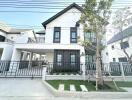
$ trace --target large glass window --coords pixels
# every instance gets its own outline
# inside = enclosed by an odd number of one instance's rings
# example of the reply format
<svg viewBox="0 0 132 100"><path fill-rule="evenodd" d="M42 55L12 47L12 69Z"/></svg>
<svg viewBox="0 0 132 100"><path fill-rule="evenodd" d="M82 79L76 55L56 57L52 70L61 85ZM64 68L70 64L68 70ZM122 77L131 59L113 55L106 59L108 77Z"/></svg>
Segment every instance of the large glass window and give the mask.
<svg viewBox="0 0 132 100"><path fill-rule="evenodd" d="M75 57L75 55L73 54L70 55L70 61L71 59L70 63L71 61L71 65L75 65L75 60L76 62Z"/></svg>
<svg viewBox="0 0 132 100"><path fill-rule="evenodd" d="M60 33L61 35L60 31L61 33L60 29L62 28L58 27L54 27L54 34L53 43L60 43Z"/></svg>
<svg viewBox="0 0 132 100"><path fill-rule="evenodd" d="M93 61L93 56L91 55L86 55L85 58L85 62L88 63L92 63Z"/></svg>
<svg viewBox="0 0 132 100"><path fill-rule="evenodd" d="M94 42L96 42L96 38L94 33L88 32L84 34L84 38L85 42L86 40Z"/></svg>
<svg viewBox="0 0 132 100"><path fill-rule="evenodd" d="M121 49L125 49L129 47L129 45L128 41L126 41L121 43L120 42Z"/></svg>
<svg viewBox="0 0 132 100"><path fill-rule="evenodd" d="M62 56L63 55L59 54L57 56L57 65L61 66L62 64Z"/></svg>
<svg viewBox="0 0 132 100"><path fill-rule="evenodd" d="M76 27L71 27L70 30L71 35L70 36L70 42L73 43L77 43L77 31Z"/></svg>

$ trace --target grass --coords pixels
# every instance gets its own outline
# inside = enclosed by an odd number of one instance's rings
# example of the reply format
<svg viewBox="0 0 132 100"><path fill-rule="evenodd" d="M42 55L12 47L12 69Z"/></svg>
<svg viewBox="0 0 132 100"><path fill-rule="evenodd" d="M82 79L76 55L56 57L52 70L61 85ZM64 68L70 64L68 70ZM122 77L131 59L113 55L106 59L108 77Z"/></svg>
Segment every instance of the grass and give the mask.
<svg viewBox="0 0 132 100"><path fill-rule="evenodd" d="M96 91L95 86L95 82L90 81L92 82L90 82L81 80L48 80L47 82L51 85L56 89L60 88L59 87L59 84L64 84L64 89L69 91L70 89L70 84L74 84L77 91L81 91L80 85L85 85L89 92L90 91ZM105 82L104 86L98 91L103 91L107 92L105 91L118 92L124 92L126 91L120 88L118 89L120 90L116 90L115 86L114 86L113 82ZM132 82L124 82L126 83L122 82L117 82L117 85L120 87L128 87L126 86L132 87Z"/></svg>
<svg viewBox="0 0 132 100"><path fill-rule="evenodd" d="M132 82L129 82L119 81L115 83L118 85L116 86L121 87L132 87ZM107 84L112 85L114 83L112 82L106 82Z"/></svg>

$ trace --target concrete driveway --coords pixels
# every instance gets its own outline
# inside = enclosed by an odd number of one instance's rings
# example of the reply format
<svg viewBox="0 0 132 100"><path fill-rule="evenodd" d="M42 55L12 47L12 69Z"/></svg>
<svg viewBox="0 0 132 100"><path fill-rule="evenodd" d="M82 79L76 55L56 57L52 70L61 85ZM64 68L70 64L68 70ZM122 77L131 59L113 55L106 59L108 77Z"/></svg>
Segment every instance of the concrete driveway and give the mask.
<svg viewBox="0 0 132 100"><path fill-rule="evenodd" d="M25 97L29 96L28 97L32 96L41 97L53 97L53 96L47 89L43 84L41 81L41 79L33 79L33 80L26 78L3 78L1 79L0 77L0 97L9 96L21 96Z"/></svg>
<svg viewBox="0 0 132 100"><path fill-rule="evenodd" d="M33 79L33 80L26 78L28 79L24 78L0 78L0 100L106 100L104 96L104 99L85 99L79 98L63 97L55 97L49 92L45 86L41 81L41 79ZM108 99L111 100L132 100L132 99Z"/></svg>

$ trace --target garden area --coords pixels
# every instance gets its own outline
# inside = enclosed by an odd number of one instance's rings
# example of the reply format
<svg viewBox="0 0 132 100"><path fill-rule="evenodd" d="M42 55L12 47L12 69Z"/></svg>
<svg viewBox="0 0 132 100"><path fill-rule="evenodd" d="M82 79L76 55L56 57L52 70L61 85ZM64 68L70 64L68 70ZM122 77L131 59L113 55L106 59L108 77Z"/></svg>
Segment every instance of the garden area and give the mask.
<svg viewBox="0 0 132 100"><path fill-rule="evenodd" d="M87 82L89 81L77 80L47 80L47 84L48 83L53 87L58 90L59 89L59 85L62 84L64 85L64 90L66 91L70 91L70 86L71 84L75 86L75 90L78 91L82 91L82 90L80 86L80 85L84 85L88 91L96 91L95 85L96 85L95 81L91 81ZM117 85L119 89L117 90L113 82L111 81L105 81L104 84L104 86L98 89L100 90L97 91L108 92L125 92L127 91L121 88L122 87L131 87L132 89L132 82L126 82L120 81L116 82Z"/></svg>

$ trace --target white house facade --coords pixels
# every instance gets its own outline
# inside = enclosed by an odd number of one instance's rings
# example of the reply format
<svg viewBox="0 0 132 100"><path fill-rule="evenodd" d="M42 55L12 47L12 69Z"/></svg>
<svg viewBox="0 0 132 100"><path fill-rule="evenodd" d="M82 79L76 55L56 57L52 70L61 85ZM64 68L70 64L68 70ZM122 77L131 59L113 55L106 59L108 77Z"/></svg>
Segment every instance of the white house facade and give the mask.
<svg viewBox="0 0 132 100"><path fill-rule="evenodd" d="M128 60L124 52L123 53L123 48L125 48L127 53L129 54L127 55L131 55L132 53L132 26L131 26L127 28L122 31L123 32L118 33L114 36L108 41L108 48L109 62L127 62ZM121 40L123 41L121 44Z"/></svg>
<svg viewBox="0 0 132 100"><path fill-rule="evenodd" d="M35 38L28 38L28 42L27 39L25 42L21 41L15 43L12 56L11 61L23 61L24 55L23 56L23 51L29 53L28 58L28 60L29 62L34 61L45 61L52 64L53 70L56 71L65 71L63 70L70 71L78 71L81 69L84 73L85 71L85 62L94 62L95 60L95 52L93 52L90 50L85 50L85 48L78 43L78 37L82 40L84 40L86 36L91 39L91 41L95 42L96 40L96 38L90 33L89 33L86 35L85 35L83 31L83 27L80 23L79 20L80 20L82 8L76 4L74 3L61 11L55 15L44 22L42 24L44 28L44 31L40 31L36 33ZM38 55L37 60L34 55L35 54L37 54ZM31 67L29 63L27 67ZM84 66L81 65L83 62ZM24 40L26 39L21 39Z"/></svg>
<svg viewBox="0 0 132 100"><path fill-rule="evenodd" d="M11 28L5 24L4 23L0 23L0 60L5 61L10 61L12 57L13 50L15 43L19 43L23 42L23 43L25 42L26 44L26 38L28 41L28 37L34 37L33 33L31 29L17 29Z"/></svg>

